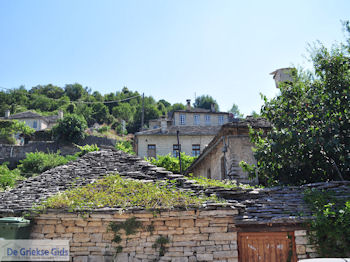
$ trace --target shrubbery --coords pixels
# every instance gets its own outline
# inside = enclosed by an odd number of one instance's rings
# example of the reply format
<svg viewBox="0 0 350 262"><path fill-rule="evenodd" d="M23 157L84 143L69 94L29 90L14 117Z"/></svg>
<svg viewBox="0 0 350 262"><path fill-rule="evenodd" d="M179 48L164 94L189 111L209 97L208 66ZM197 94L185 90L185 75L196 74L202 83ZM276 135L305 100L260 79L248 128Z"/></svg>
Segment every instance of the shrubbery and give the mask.
<svg viewBox="0 0 350 262"><path fill-rule="evenodd" d="M174 173L180 173L180 168L179 159L168 154L169 155L161 156L157 156L157 158L150 158L145 160L147 160L156 166L165 168L165 169ZM189 156L187 155L183 152L181 152L182 171L185 171L192 163L196 158L196 157Z"/></svg>
<svg viewBox="0 0 350 262"><path fill-rule="evenodd" d="M60 165L63 165L67 163L72 160L76 160L76 156L66 156L66 157L59 154L59 152L53 153L33 152L31 152L26 154L26 158L22 160L20 160L20 165L18 165L19 170L20 170L23 175L23 176L28 177L32 176L34 174L39 174Z"/></svg>
<svg viewBox="0 0 350 262"><path fill-rule="evenodd" d="M305 192L305 201L310 204L310 207L313 211L314 219L310 221L309 236L311 243L316 245L318 254L322 257L350 257L350 198L341 200L335 198L332 194L325 192L309 190Z"/></svg>
<svg viewBox="0 0 350 262"><path fill-rule="evenodd" d="M116 143L115 148L118 150L120 150L126 153L135 155L136 154L133 149L133 146L131 141L125 141L121 140Z"/></svg>
<svg viewBox="0 0 350 262"><path fill-rule="evenodd" d="M17 180L25 179L20 175L20 171L17 169L11 170L7 167L7 163L4 163L0 165L0 191L5 190L14 186L15 185Z"/></svg>
<svg viewBox="0 0 350 262"><path fill-rule="evenodd" d="M83 139L85 138L85 130L87 127L87 123L84 117L79 116L79 115L72 114L70 115L66 115L63 119L59 120L58 124L57 125L53 127L53 133L56 138L62 140L70 142L78 142Z"/></svg>

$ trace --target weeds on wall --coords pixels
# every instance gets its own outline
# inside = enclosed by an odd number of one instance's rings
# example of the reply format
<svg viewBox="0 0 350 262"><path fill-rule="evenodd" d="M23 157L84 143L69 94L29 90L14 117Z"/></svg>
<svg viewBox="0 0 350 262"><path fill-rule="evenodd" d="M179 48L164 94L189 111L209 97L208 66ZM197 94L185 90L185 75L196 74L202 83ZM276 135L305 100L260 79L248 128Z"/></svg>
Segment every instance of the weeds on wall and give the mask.
<svg viewBox="0 0 350 262"><path fill-rule="evenodd" d="M316 245L318 254L322 257L350 257L350 197L343 196L342 198L335 198L334 193L324 191L312 190L306 190L304 193L304 199L310 206L313 212L314 219L309 222L309 237L310 243Z"/></svg>
<svg viewBox="0 0 350 262"><path fill-rule="evenodd" d="M167 250L166 244L170 243L170 241L168 237L164 236L159 236L156 240L152 247L156 249L159 249L159 257L160 257L164 256L167 251Z"/></svg>
<svg viewBox="0 0 350 262"><path fill-rule="evenodd" d="M111 222L108 227L108 231L112 231L114 234L114 238L113 236L112 242L119 244L120 244L121 243L122 239L121 235L120 230L124 230L125 234L127 237L126 241L129 241L128 236L132 235L136 233L138 229L142 228L142 224L141 222L136 220L136 217L132 217L123 222ZM116 252L117 254L122 252L123 247L120 245L116 246Z"/></svg>

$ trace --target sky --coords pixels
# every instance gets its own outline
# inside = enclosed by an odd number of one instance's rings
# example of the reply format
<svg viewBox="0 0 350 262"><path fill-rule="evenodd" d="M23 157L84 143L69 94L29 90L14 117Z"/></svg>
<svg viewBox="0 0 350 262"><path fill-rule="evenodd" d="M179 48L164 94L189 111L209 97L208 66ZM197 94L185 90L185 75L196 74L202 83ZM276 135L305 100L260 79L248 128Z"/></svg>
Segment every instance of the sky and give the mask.
<svg viewBox="0 0 350 262"><path fill-rule="evenodd" d="M278 93L270 73L279 68L292 66L313 68L308 60L308 45L320 41L329 48L335 41L341 42L345 39L340 20L350 20L350 0L344 0L243 1L233 0L132 0L126 1L108 0L0 0L0 88L15 88L23 85L27 88L51 83L62 87L66 84L79 83L103 94L120 91L125 85L131 90L153 96L156 100L164 99L172 103L180 102L185 103L186 99L194 100L196 96L210 95L218 102L221 111L228 111L233 103L237 104L241 112L248 116L253 110L259 112L262 104L260 93L272 98Z"/></svg>

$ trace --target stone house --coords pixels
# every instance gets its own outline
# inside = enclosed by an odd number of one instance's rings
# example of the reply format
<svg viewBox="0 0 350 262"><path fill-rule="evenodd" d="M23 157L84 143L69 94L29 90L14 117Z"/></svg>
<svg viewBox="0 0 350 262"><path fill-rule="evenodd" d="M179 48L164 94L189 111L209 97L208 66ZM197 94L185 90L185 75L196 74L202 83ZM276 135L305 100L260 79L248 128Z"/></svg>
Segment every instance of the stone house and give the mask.
<svg viewBox="0 0 350 262"><path fill-rule="evenodd" d="M21 182L12 191L0 192L0 217L19 216L30 209L32 205L52 195L74 186L85 185L116 171L123 177L148 182L172 180L179 190L185 190L194 194L216 195L226 201L221 203L207 203L201 207L193 208L189 207L185 210L177 208L153 211L135 207L124 211L117 207L108 207L91 210L83 216L76 212L69 212L64 209L50 210L33 218L33 225L31 232L31 239L68 239L70 247L70 262L111 261L145 262L150 261L226 261L257 261L268 262L293 261L303 258L317 257L315 247L309 244L306 236L305 223L312 215L303 199L303 190L312 188L332 191L336 197L350 196L350 181L310 184L298 187L250 188L227 188L213 187L205 188L181 175L175 175L161 168L156 167L138 157L126 154L113 148L106 147L100 151L89 153L76 161L47 171L40 175ZM134 234L127 236L122 233L122 251L114 258L116 244L112 243L113 233L107 230L108 224L113 221L124 221L133 217L142 223L143 227ZM162 256L154 244L160 236L169 238L165 251ZM146 229L150 226L153 228L152 232Z"/></svg>
<svg viewBox="0 0 350 262"><path fill-rule="evenodd" d="M37 131L44 130L51 127L56 124L58 120L63 118L63 111L59 110L58 115L48 116L42 116L36 113L31 111L27 111L11 115L9 110L5 111L5 116L0 118L2 120L17 120L23 122L30 127L36 130Z"/></svg>
<svg viewBox="0 0 350 262"><path fill-rule="evenodd" d="M250 164L256 164L252 149L253 145L250 141L249 134L249 126L255 129L263 129L265 132L271 128L270 124L263 118L258 118L248 117L245 119L241 119L223 125L220 130L200 155L185 172L188 173L193 173L193 175L197 177L201 176L219 180L228 179L237 181L239 183L250 183L257 184L257 179L250 181L245 173L239 165L240 161L244 161Z"/></svg>
<svg viewBox="0 0 350 262"><path fill-rule="evenodd" d="M174 156L177 156L179 152L177 138L177 132L179 132L180 148L181 152L185 152L187 155L198 156L210 142L219 130L222 125L230 121L230 114L225 112L216 112L213 106L210 110L198 108L191 108L190 100L187 100L187 110L176 110L167 116L168 118L163 117L162 119L149 120L149 128L150 129L135 133L135 151L139 157L155 157L158 155L166 155L170 153Z"/></svg>

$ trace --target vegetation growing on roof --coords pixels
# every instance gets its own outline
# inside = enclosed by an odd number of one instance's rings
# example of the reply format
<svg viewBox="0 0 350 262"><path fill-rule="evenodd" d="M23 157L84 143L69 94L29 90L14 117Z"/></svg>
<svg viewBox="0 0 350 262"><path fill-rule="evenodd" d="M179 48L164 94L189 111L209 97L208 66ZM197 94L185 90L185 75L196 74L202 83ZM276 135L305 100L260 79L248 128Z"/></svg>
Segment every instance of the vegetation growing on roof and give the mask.
<svg viewBox="0 0 350 262"><path fill-rule="evenodd" d="M309 239L312 244L316 245L318 254L322 257L350 257L350 198L345 196L345 198L335 198L334 194L324 191L312 190L308 190L304 192L305 197L304 198L309 205L313 212L314 219L309 222Z"/></svg>
<svg viewBox="0 0 350 262"><path fill-rule="evenodd" d="M236 188L246 188L244 189L251 188L256 188L253 186L251 186L247 184L238 184L234 181L230 180L221 180L211 179L204 177L196 177L190 174L189 179L194 180L200 185L204 187L204 188L213 187L220 187L229 189Z"/></svg>
<svg viewBox="0 0 350 262"><path fill-rule="evenodd" d="M204 196L195 196L190 193L179 190L170 182L163 181L161 182L150 182L128 179L123 179L120 175L117 174L108 176L93 183L82 187L78 187L58 194L45 200L38 206L34 209L43 210L47 208L68 208L69 211L84 211L106 207L117 207L125 209L135 207L139 207L147 209L172 208L177 207L201 206L205 201L219 201L215 196L208 197Z"/></svg>

